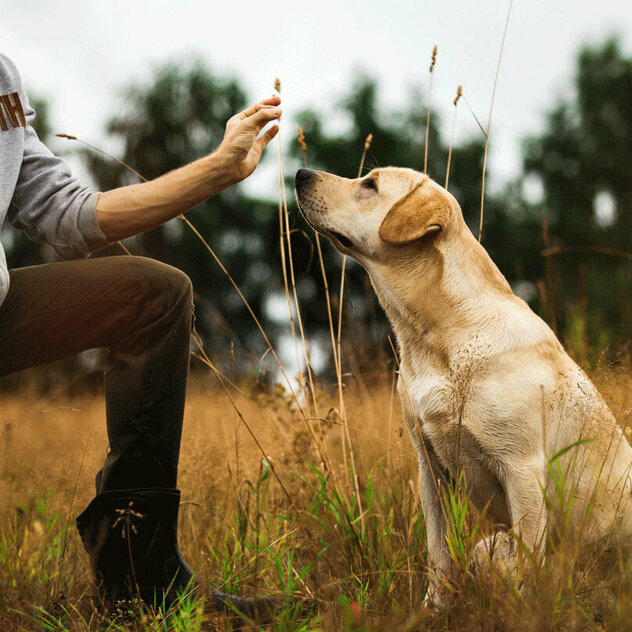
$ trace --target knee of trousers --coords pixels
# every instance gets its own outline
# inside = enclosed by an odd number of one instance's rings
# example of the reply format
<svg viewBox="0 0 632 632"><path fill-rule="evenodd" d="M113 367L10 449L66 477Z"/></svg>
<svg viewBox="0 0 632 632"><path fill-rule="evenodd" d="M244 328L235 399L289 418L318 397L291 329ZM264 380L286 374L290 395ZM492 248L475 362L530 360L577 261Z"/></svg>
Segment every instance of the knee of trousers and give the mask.
<svg viewBox="0 0 632 632"><path fill-rule="evenodd" d="M179 269L149 258L135 257L134 263L137 267L139 288L143 295L143 301L149 312L162 317L169 316L175 319L184 317L191 319L193 310L193 290L191 281L187 275Z"/></svg>

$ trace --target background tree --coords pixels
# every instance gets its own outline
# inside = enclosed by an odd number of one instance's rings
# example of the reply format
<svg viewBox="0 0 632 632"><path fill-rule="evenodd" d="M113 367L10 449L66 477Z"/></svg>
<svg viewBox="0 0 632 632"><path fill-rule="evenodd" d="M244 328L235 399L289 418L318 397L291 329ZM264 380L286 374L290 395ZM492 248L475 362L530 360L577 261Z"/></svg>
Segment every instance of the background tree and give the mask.
<svg viewBox="0 0 632 632"><path fill-rule="evenodd" d="M590 252L593 247L630 250L632 242L632 167L632 60L623 57L617 40L611 39L600 46L586 46L579 52L574 94L559 102L548 115L544 133L525 142L524 172L540 177L544 196L538 210L548 219L551 244L575 247L576 251L561 254L550 264L557 278L555 285L559 293L556 302L561 328L571 334L584 335L598 350L617 339L628 339L632 333L632 262L625 258Z"/></svg>

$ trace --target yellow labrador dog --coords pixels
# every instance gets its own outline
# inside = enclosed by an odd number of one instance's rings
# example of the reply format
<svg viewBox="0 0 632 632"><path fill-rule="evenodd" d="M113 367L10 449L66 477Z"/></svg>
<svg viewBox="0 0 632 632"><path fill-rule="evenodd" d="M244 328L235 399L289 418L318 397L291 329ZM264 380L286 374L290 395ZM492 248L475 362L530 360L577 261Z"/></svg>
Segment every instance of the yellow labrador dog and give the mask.
<svg viewBox="0 0 632 632"><path fill-rule="evenodd" d="M365 268L396 334L400 356L399 394L407 427L418 455L420 496L427 527L429 562L429 586L426 603L442 603L440 588L450 572L450 559L446 544L446 517L441 505L448 479L464 473L471 500L500 529L513 532L540 560L550 514L543 499L557 497L554 490L565 477L572 524L582 527L582 536L593 542L614 536L626 540L632 533L632 450L603 399L583 371L571 360L549 327L519 298L466 225L456 198L425 175L409 169L381 168L355 181L307 169L298 170L295 182L298 204L307 221L341 252L354 258Z"/></svg>

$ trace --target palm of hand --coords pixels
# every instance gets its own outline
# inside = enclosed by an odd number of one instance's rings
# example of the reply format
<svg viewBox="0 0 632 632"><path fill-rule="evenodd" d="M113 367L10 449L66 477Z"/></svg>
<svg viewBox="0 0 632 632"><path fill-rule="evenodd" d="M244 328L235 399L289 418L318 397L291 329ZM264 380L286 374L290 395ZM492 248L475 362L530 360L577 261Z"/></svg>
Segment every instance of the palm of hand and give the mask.
<svg viewBox="0 0 632 632"><path fill-rule="evenodd" d="M281 113L279 109L274 107L280 103L279 98L272 98L255 105L241 113L234 116L227 122L225 135L220 147L224 152L234 172L235 180L240 181L249 176L256 168L260 160L265 147L278 131L278 126L274 126L257 139L258 135L268 122L279 118Z"/></svg>
<svg viewBox="0 0 632 632"><path fill-rule="evenodd" d="M263 148L255 143L256 137L256 131L252 128L243 128L239 130L232 147L233 151L233 158L235 169L240 180L244 179L253 173L261 158Z"/></svg>

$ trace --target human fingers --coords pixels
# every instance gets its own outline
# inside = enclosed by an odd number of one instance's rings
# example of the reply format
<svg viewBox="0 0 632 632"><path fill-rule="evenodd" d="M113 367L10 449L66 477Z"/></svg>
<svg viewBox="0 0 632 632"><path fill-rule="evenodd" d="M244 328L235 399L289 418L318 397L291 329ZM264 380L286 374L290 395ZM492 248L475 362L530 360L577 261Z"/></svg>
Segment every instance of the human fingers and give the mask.
<svg viewBox="0 0 632 632"><path fill-rule="evenodd" d="M247 119L248 123L253 125L257 132L266 124L269 122L280 118L282 113L281 109L277 107L263 108L259 110Z"/></svg>
<svg viewBox="0 0 632 632"><path fill-rule="evenodd" d="M252 163L252 169L254 170L260 161L265 148L277 134L279 131L279 126L274 125L257 139L254 143L251 151L249 157Z"/></svg>
<svg viewBox="0 0 632 632"><path fill-rule="evenodd" d="M272 139L276 136L279 131L279 125L274 125L257 139L257 143L260 145L262 150L267 146Z"/></svg>
<svg viewBox="0 0 632 632"><path fill-rule="evenodd" d="M278 97L271 97L255 104L251 106L242 112L238 116L243 119L251 116L260 110L267 107L273 107L277 106L281 103L281 99Z"/></svg>

